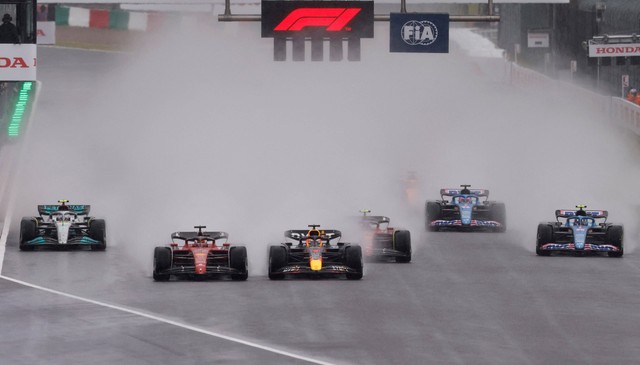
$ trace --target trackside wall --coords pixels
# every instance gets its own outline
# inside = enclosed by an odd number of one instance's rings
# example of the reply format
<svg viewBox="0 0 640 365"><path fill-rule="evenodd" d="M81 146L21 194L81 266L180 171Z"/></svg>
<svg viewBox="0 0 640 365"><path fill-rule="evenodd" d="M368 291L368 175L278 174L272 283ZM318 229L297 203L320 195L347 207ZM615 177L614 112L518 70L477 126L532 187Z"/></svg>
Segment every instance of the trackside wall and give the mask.
<svg viewBox="0 0 640 365"><path fill-rule="evenodd" d="M600 113L605 116L609 116L609 122L613 124L622 126L630 130L640 137L640 105L635 104L618 97L613 97L599 94L571 83L551 78L541 73L511 63L509 70L510 74L509 76L511 84L517 87L541 89L547 90L551 93L558 91L569 93L579 100L583 105L594 113Z"/></svg>

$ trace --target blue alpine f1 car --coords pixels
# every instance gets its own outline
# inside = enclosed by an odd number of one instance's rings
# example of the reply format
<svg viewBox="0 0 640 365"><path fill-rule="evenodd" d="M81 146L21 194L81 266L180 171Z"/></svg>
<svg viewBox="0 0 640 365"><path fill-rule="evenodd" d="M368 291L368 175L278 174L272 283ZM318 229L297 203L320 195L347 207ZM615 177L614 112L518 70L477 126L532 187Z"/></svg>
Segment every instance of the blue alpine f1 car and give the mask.
<svg viewBox="0 0 640 365"><path fill-rule="evenodd" d="M620 257L624 254L623 239L623 226L607 223L608 212L604 210L584 210L585 205L578 205L576 210L555 210L556 222L539 223L537 231L536 253L541 256L549 256L554 252L593 253L606 253L612 257Z"/></svg>
<svg viewBox="0 0 640 365"><path fill-rule="evenodd" d="M492 201L488 201L489 190L483 189L469 189L470 185L461 185L461 189L440 189L441 200L426 202L426 229L432 231L436 231L448 229L452 230L469 231L477 230L484 231L504 232L506 229L506 211L504 203ZM447 196L452 200L446 200Z"/></svg>
<svg viewBox="0 0 640 365"><path fill-rule="evenodd" d="M106 249L106 232L105 221L88 216L90 209L90 205L67 205L68 200L59 200L60 205L38 205L39 217L26 217L21 220L19 248L24 251L31 251L38 247L49 248L71 248L88 247L93 250L102 251Z"/></svg>

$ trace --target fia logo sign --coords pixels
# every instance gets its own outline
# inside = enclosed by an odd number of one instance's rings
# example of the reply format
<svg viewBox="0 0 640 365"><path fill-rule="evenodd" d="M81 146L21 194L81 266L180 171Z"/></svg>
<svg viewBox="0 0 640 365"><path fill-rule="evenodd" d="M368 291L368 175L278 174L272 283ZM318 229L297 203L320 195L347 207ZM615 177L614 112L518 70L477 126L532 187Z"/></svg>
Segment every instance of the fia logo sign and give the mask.
<svg viewBox="0 0 640 365"><path fill-rule="evenodd" d="M449 53L449 15L445 13L390 13L390 52L442 53Z"/></svg>
<svg viewBox="0 0 640 365"><path fill-rule="evenodd" d="M435 24L429 21L421 21L411 20L404 24L401 29L401 36L404 42L412 46L419 45L428 46L435 42L438 36L438 29Z"/></svg>

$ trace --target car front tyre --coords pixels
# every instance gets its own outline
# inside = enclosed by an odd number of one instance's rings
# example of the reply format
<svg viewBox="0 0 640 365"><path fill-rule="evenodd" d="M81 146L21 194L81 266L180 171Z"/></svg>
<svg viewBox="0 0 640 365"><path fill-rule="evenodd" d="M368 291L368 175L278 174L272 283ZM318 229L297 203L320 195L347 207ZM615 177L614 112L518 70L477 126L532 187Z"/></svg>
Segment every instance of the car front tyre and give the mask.
<svg viewBox="0 0 640 365"><path fill-rule="evenodd" d="M247 280L248 276L248 269L247 252L246 247L242 246L235 246L230 248L229 257L229 263L231 268L237 270L239 273L231 275L231 279L237 281L242 281Z"/></svg>
<svg viewBox="0 0 640 365"><path fill-rule="evenodd" d="M363 268L362 251L361 246L357 245L351 245L345 248L345 264L351 269L357 271L355 272L346 274L346 278L349 280L358 280L362 279L363 275Z"/></svg>
<svg viewBox="0 0 640 365"><path fill-rule="evenodd" d="M541 247L542 245L553 242L553 226L546 224L539 224L538 227L537 233L536 250L536 254L540 256L551 256L551 251L542 250Z"/></svg>
<svg viewBox="0 0 640 365"><path fill-rule="evenodd" d="M90 220L89 227L89 231L88 233L90 238L100 242L99 244L92 244L91 249L95 251L105 251L107 243L106 242L106 225L105 220L101 219Z"/></svg>
<svg viewBox="0 0 640 365"><path fill-rule="evenodd" d="M27 244L28 241L32 240L37 237L38 233L37 228L37 224L35 220L30 218L24 218L21 220L20 233L19 246L20 250L25 251L33 251L35 248L35 246Z"/></svg>
<svg viewBox="0 0 640 365"><path fill-rule="evenodd" d="M394 232L394 249L398 251L403 252L406 256L399 256L395 258L395 261L399 263L407 263L411 261L412 256L411 239L410 232L407 230L399 230Z"/></svg>
<svg viewBox="0 0 640 365"><path fill-rule="evenodd" d="M613 225L607 230L606 237L606 242L619 248L619 252L608 252L608 257L622 257L624 253L623 238L623 227L619 225Z"/></svg>
<svg viewBox="0 0 640 365"><path fill-rule="evenodd" d="M154 251L154 262L153 279L156 281L168 281L170 278L170 274L162 272L171 268L172 265L171 250L169 247L156 247Z"/></svg>

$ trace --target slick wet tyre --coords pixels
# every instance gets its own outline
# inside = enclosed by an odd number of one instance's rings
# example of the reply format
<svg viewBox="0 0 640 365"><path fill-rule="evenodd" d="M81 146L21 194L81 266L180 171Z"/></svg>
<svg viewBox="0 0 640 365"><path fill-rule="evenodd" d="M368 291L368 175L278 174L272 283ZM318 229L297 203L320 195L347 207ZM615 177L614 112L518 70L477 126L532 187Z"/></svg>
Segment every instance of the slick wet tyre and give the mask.
<svg viewBox="0 0 640 365"><path fill-rule="evenodd" d="M537 232L536 249L536 254L540 256L550 256L552 251L546 251L541 249L541 246L547 243L554 242L553 233L553 226L546 224L539 224Z"/></svg>
<svg viewBox="0 0 640 365"><path fill-rule="evenodd" d="M100 241L100 243L91 245L91 249L95 251L105 251L107 243L106 242L106 225L105 220L101 219L90 220L88 233L90 238L97 241Z"/></svg>
<svg viewBox="0 0 640 365"><path fill-rule="evenodd" d="M606 236L606 243L613 245L619 248L620 252L608 252L608 257L622 257L624 253L623 238L623 227L619 225L611 225L607 231Z"/></svg>
<svg viewBox="0 0 640 365"><path fill-rule="evenodd" d="M403 252L406 256L399 256L395 258L395 261L399 263L407 263L411 261L412 256L411 239L410 232L406 230L399 230L394 232L393 241L394 239L394 249L398 251Z"/></svg>
<svg viewBox="0 0 640 365"><path fill-rule="evenodd" d="M345 248L345 264L351 269L357 271L353 273L347 273L345 277L349 280L360 280L363 276L363 268L362 251L361 246L357 245L351 245Z"/></svg>
<svg viewBox="0 0 640 365"><path fill-rule="evenodd" d="M21 220L20 233L19 246L20 250L25 251L33 251L36 246L25 244L29 241L37 237L38 234L36 221L30 218L24 218Z"/></svg>
<svg viewBox="0 0 640 365"><path fill-rule="evenodd" d="M284 278L284 274L276 272L287 264L287 258L286 251L285 247L279 246L270 246L269 250L268 273L269 279L274 280L279 280Z"/></svg>
<svg viewBox="0 0 640 365"><path fill-rule="evenodd" d="M246 247L242 246L235 246L230 248L229 257L229 267L236 270L240 273L230 275L232 280L241 281L247 280L248 276L248 269L247 252Z"/></svg>
<svg viewBox="0 0 640 365"><path fill-rule="evenodd" d="M172 265L171 249L167 247L156 247L154 251L154 262L153 279L156 281L168 281L170 278L170 274L166 273L163 273L163 271L170 269Z"/></svg>

